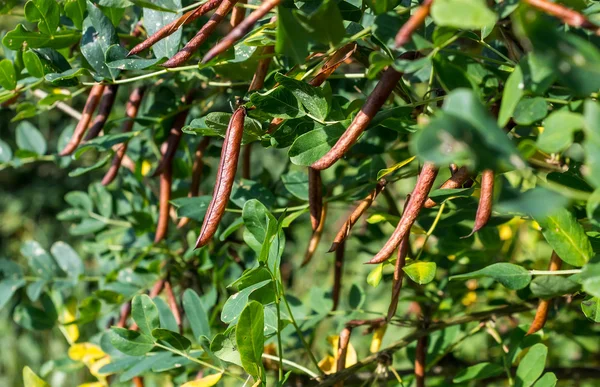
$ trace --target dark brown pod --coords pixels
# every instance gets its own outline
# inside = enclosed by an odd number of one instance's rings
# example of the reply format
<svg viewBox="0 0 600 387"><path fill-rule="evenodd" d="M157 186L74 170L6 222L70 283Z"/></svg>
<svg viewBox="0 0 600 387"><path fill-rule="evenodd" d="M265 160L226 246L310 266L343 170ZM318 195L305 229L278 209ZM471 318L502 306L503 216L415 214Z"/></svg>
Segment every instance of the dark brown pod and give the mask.
<svg viewBox="0 0 600 387"><path fill-rule="evenodd" d="M183 25L188 24L214 9L220 4L222 0L209 0L209 1L201 5L197 8L186 13L176 20L166 25L142 42L134 47L128 54L128 56L135 55L152 46L159 41L169 36L179 29Z"/></svg>
<svg viewBox="0 0 600 387"><path fill-rule="evenodd" d="M246 14L246 10L245 8L240 6L236 6L232 11L231 17L230 20L230 25L232 29L238 26L244 19ZM239 0L237 4L247 4L247 0Z"/></svg>
<svg viewBox="0 0 600 387"><path fill-rule="evenodd" d="M207 54L202 58L202 63L206 63L228 49L248 33L255 23L263 17L281 2L281 0L265 0L259 7L251 13L225 36L222 40L209 50Z"/></svg>
<svg viewBox="0 0 600 387"><path fill-rule="evenodd" d="M111 112L116 98L116 94L118 89L118 85L108 85L104 90L100 103L98 107L98 111L96 117L95 117L91 127L89 128L85 137L85 141L88 141L98 136L102 130Z"/></svg>
<svg viewBox="0 0 600 387"><path fill-rule="evenodd" d="M126 105L126 114L127 120L123 123L122 130L123 133L130 132L134 126L134 121L137 116L142 99L145 92L145 87L138 87L133 90ZM115 152L115 156L113 158L112 163L102 181L102 185L108 185L115 179L117 175L128 146L128 142L123 142L112 147Z"/></svg>
<svg viewBox="0 0 600 387"><path fill-rule="evenodd" d="M164 168L160 176L160 186L159 209L159 213L158 222L155 234L154 243L157 243L163 240L167 234L168 230L170 206L172 183L172 158L169 163Z"/></svg>
<svg viewBox="0 0 600 387"><path fill-rule="evenodd" d="M403 281L404 274L403 267L405 266L406 258L410 250L410 246L409 233L407 233L399 245L398 250L397 260L395 264L392 289L392 295L386 319L388 322L394 317L397 309L398 303Z"/></svg>
<svg viewBox="0 0 600 387"><path fill-rule="evenodd" d="M317 171L309 167L308 170L308 178L309 200L309 209L311 221L312 229L315 230L317 229L320 223L321 214L323 205L322 184L321 176L320 171Z"/></svg>
<svg viewBox="0 0 600 387"><path fill-rule="evenodd" d="M176 115L165 144L162 145L165 147L162 158L155 171L153 176L157 176L163 173L167 166L167 164L171 164L180 143L182 135L182 129L185 124L189 110L186 109L180 112Z"/></svg>
<svg viewBox="0 0 600 387"><path fill-rule="evenodd" d="M397 49L409 42L414 31L420 27L424 22L426 18L429 14L433 0L424 0L422 4L409 19L401 28L398 32L395 38L395 45Z"/></svg>
<svg viewBox="0 0 600 387"><path fill-rule="evenodd" d="M257 70L254 75L248 90L250 92L258 90L262 88L270 65L272 60L272 55L274 52L274 46L265 46L262 50L261 56L266 56L258 62Z"/></svg>
<svg viewBox="0 0 600 387"><path fill-rule="evenodd" d="M204 153L210 142L210 137L204 137L202 141L199 143L195 152L195 156L194 161L192 167L192 179L189 192L187 197L195 197L199 195L203 166L204 166L203 157ZM189 222L190 218L182 218L179 222L177 226L178 228L182 228Z"/></svg>
<svg viewBox="0 0 600 387"><path fill-rule="evenodd" d="M425 371L426 363L427 341L427 336L422 336L424 337L419 338L417 343L415 357L415 378L417 387L425 387Z"/></svg>
<svg viewBox="0 0 600 387"><path fill-rule="evenodd" d="M398 247L406 235L410 233L410 229L414 223L423 206L431 189L438 172L438 168L433 164L428 162L423 165L422 171L419 176L415 187L410 197L408 205L403 213L399 223L392 235L381 250L376 255L372 260L367 263L371 264L380 263L388 259Z"/></svg>
<svg viewBox="0 0 600 387"><path fill-rule="evenodd" d="M330 249L329 252L335 251L338 247L348 236L353 226L358 220L372 204L375 199L384 188L387 183L386 179L380 179L377 184L374 190L369 193L358 205L353 211L338 232Z"/></svg>
<svg viewBox="0 0 600 387"><path fill-rule="evenodd" d="M336 310L339 304L340 297L342 284L343 268L345 252L345 243L346 242L342 241L335 254L334 269L334 281L332 291L332 297L333 305L332 310Z"/></svg>
<svg viewBox="0 0 600 387"><path fill-rule="evenodd" d="M311 260L317 248L322 236L326 219L327 209L327 203L323 203L320 217L320 221L318 227L314 230L309 243L303 262L301 264L301 268L308 264Z"/></svg>
<svg viewBox="0 0 600 387"><path fill-rule="evenodd" d="M240 151L246 112L245 107L240 107L235 111L230 120L223 145L220 163L217 175L217 179L213 194L213 197L208 207L200 233L196 244L196 248L206 245L211 239L217 230L220 221L225 212L226 207L231 193L236 172Z"/></svg>
<svg viewBox="0 0 600 387"><path fill-rule="evenodd" d="M198 32L184 47L183 49L178 52L166 62L162 64L163 67L172 68L179 66L187 61L192 55L208 38L215 30L224 18L234 7L237 1L238 0L223 0L210 19Z"/></svg>
<svg viewBox="0 0 600 387"><path fill-rule="evenodd" d="M451 177L442 184L438 189L455 189L459 188L466 182L469 177L468 171L466 167L460 167L453 173ZM428 198L424 205L424 208L431 208L437 205L437 203L431 199Z"/></svg>
<svg viewBox="0 0 600 387"><path fill-rule="evenodd" d="M551 301L550 299L546 300L542 299L539 302L534 319L527 333L529 335L537 332L543 328L547 320L548 313ZM553 271L561 270L560 269L562 265L562 261L558 255L553 251L549 265L548 270Z"/></svg>
<svg viewBox="0 0 600 387"><path fill-rule="evenodd" d="M81 142L91 120L93 114L105 89L105 84L95 84L91 89L82 113L81 119L78 123L69 142L60 153L60 156L71 155Z"/></svg>

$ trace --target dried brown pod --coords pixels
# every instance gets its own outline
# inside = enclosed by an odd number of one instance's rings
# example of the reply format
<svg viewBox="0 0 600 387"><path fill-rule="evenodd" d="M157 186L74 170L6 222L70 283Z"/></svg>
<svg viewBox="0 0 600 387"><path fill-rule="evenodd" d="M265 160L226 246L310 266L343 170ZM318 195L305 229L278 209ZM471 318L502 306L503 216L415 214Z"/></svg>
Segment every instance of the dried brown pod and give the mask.
<svg viewBox="0 0 600 387"><path fill-rule="evenodd" d="M132 306L130 301L123 304L120 309L120 313L119 320L116 326L121 328L125 328L127 324L127 320L131 313L131 308Z"/></svg>
<svg viewBox="0 0 600 387"><path fill-rule="evenodd" d="M448 180L446 180L438 189L456 189L461 187L469 178L469 173L466 167L463 166L457 169ZM431 199L429 197L424 205L424 208L431 208L437 205L437 203Z"/></svg>
<svg viewBox="0 0 600 387"><path fill-rule="evenodd" d="M214 9L220 4L222 0L210 0L195 9L186 13L176 20L161 28L145 40L133 48L128 54L128 56L135 55L154 45L156 43L172 34L182 26L188 24Z"/></svg>
<svg viewBox="0 0 600 387"><path fill-rule="evenodd" d="M330 246L329 252L335 251L338 247L348 236L353 226L358 220L372 204L375 199L384 188L387 183L387 179L380 179L374 189L363 199L360 202L347 219L338 232L331 247Z"/></svg>
<svg viewBox="0 0 600 387"><path fill-rule="evenodd" d="M99 102L105 88L105 84L95 84L91 89L82 113L82 118L78 123L70 140L68 143L60 153L60 156L70 155L79 145L87 129L93 114Z"/></svg>
<svg viewBox="0 0 600 387"><path fill-rule="evenodd" d="M237 6L233 9L230 20L230 25L232 29L239 25L244 19L246 14L246 9L241 6ZM247 0L239 0L237 4L247 4Z"/></svg>
<svg viewBox="0 0 600 387"><path fill-rule="evenodd" d="M168 304L171 311L179 328L181 334L183 329L182 322L181 313L171 285L170 281L165 281L164 288L167 299Z"/></svg>
<svg viewBox="0 0 600 387"><path fill-rule="evenodd" d="M474 227L472 231L468 236L472 235L484 227L490 219L493 205L494 177L494 171L489 169L482 171L480 196Z"/></svg>
<svg viewBox="0 0 600 387"><path fill-rule="evenodd" d="M395 315L402 286L404 274L403 267L405 266L406 258L410 250L410 246L409 233L407 233L402 240L398 248L398 254L394 270L392 290L392 295L386 319L386 321L390 321Z"/></svg>
<svg viewBox="0 0 600 387"><path fill-rule="evenodd" d="M88 130L84 140L88 141L98 136L102 130L111 112L116 98L116 94L118 89L118 85L108 85L104 90L103 94L98 107L98 111L96 116L92 124Z"/></svg>
<svg viewBox="0 0 600 387"><path fill-rule="evenodd" d="M231 47L240 39L246 35L254 25L258 21L281 2L281 0L265 0L257 9L252 12L239 24L234 28L218 43L206 53L202 60L202 63L206 63Z"/></svg>
<svg viewBox="0 0 600 387"><path fill-rule="evenodd" d="M160 176L160 186L159 209L159 213L157 226L155 234L154 243L157 243L163 240L167 234L168 230L170 206L172 183L172 159L170 159L168 164L164 168Z"/></svg>
<svg viewBox="0 0 600 387"><path fill-rule="evenodd" d="M208 38L215 30L224 18L234 7L237 1L238 0L223 0L209 20L198 32L184 47L183 49L178 52L166 62L162 64L163 67L170 68L176 67L186 62L192 55Z"/></svg>
<svg viewBox="0 0 600 387"><path fill-rule="evenodd" d="M321 214L323 205L322 182L321 175L320 171L315 170L309 167L308 170L308 180L309 202L309 209L312 229L315 230L317 229L320 223Z"/></svg>
<svg viewBox="0 0 600 387"><path fill-rule="evenodd" d="M409 19L401 28L398 32L395 38L395 45L397 49L409 42L411 38L413 33L422 25L429 14L433 0L424 0L421 6L417 8L413 15Z"/></svg>
<svg viewBox="0 0 600 387"><path fill-rule="evenodd" d="M415 187L411 194L408 204L395 230L390 238L383 247L369 263L370 264L380 263L388 259L399 245L404 238L409 232L424 204L431 189L438 172L438 168L432 163L426 162L423 166Z"/></svg>
<svg viewBox="0 0 600 387"><path fill-rule="evenodd" d="M327 203L323 203L320 217L320 221L318 227L314 230L309 242L305 255L303 262L301 264L301 268L308 264L311 260L317 248L322 236L326 219L327 209Z"/></svg>
<svg viewBox="0 0 600 387"><path fill-rule="evenodd" d="M534 319L527 333L529 335L535 333L543 328L546 322L551 301L550 299L546 300L542 299L539 302ZM551 271L555 271L560 270L562 265L562 261L558 255L553 251L549 265L548 270Z"/></svg>
<svg viewBox="0 0 600 387"><path fill-rule="evenodd" d="M427 341L427 336L424 336L418 339L416 348L415 357L415 378L417 387L425 387L425 371L426 363Z"/></svg>
<svg viewBox="0 0 600 387"><path fill-rule="evenodd" d="M389 66L384 72L381 78L361 109L352 122L333 147L322 157L311 165L312 168L319 170L327 169L332 165L346 153L368 126L370 122L386 101L402 76L402 74Z"/></svg>
<svg viewBox="0 0 600 387"><path fill-rule="evenodd" d="M220 221L225 212L226 207L231 193L239 159L243 130L246 111L244 107L239 107L234 113L231 118L228 126L222 150L220 163L217 175L217 179L212 198L207 210L199 237L196 243L196 248L206 245L211 239L217 230Z"/></svg>
<svg viewBox="0 0 600 387"><path fill-rule="evenodd" d="M136 376L132 378L132 381L134 385L134 387L144 387L144 383L143 378L139 376Z"/></svg>
<svg viewBox="0 0 600 387"><path fill-rule="evenodd" d="M274 52L274 46L265 46L262 50L261 56L265 56L258 63L257 69L254 75L248 90L250 92L258 90L262 88L270 65L272 60L272 56Z"/></svg>
<svg viewBox="0 0 600 387"><path fill-rule="evenodd" d="M527 4L559 19L564 23L574 27L584 28L594 32L596 35L600 35L600 26L593 23L582 14L561 4L546 0L523 0Z"/></svg>
<svg viewBox="0 0 600 387"><path fill-rule="evenodd" d="M145 87L137 87L132 92L126 106L126 119L122 127L122 133L130 132L134 126L134 121L137 116L142 99L145 92ZM102 180L102 185L108 185L115 179L117 175L128 146L128 141L112 146L115 153L112 163L107 172Z"/></svg>
<svg viewBox="0 0 600 387"><path fill-rule="evenodd" d="M335 254L334 267L334 281L332 291L332 297L333 305L332 310L336 310L339 304L340 297L342 284L343 268L345 252L345 243L346 242L342 241L337 249Z"/></svg>
<svg viewBox="0 0 600 387"><path fill-rule="evenodd" d="M195 152L194 161L192 167L192 179L189 192L187 197L195 197L199 195L199 191L204 163L203 158L204 153L210 142L210 137L204 137L202 141L198 145ZM184 227L189 221L189 218L182 218L176 227L180 228Z"/></svg>
<svg viewBox="0 0 600 387"><path fill-rule="evenodd" d="M336 368L336 372L342 371L345 367L346 360L348 348L352 331L351 327L346 326L342 330L339 336L337 357Z"/></svg>
<svg viewBox="0 0 600 387"><path fill-rule="evenodd" d="M157 176L163 173L169 163L171 164L180 143L182 135L182 129L185 124L189 110L186 109L178 113L175 118L166 141L163 145L165 148L161 159L153 175L153 176Z"/></svg>

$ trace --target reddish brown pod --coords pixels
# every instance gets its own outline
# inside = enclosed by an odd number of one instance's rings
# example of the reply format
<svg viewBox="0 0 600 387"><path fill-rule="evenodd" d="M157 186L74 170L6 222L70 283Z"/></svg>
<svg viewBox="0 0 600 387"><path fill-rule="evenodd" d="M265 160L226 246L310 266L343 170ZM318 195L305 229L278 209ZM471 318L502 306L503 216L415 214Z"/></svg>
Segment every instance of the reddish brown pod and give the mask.
<svg viewBox="0 0 600 387"><path fill-rule="evenodd" d="M90 122L93 114L105 89L105 84L95 84L91 89L82 113L81 119L78 123L71 138L68 143L60 153L60 156L64 156L72 154L74 150L78 147L84 136Z"/></svg>
<svg viewBox="0 0 600 387"><path fill-rule="evenodd" d="M438 172L438 168L434 164L427 162L423 166L415 187L410 196L409 202L404 211L398 225L390 238L383 247L369 263L370 264L380 263L388 259L398 247L404 238L410 231L426 200L434 182Z"/></svg>
<svg viewBox="0 0 600 387"><path fill-rule="evenodd" d="M600 27L592 22L582 14L561 4L546 0L522 0L527 4L559 19L566 24L575 27L587 29L600 36Z"/></svg>
<svg viewBox="0 0 600 387"><path fill-rule="evenodd" d="M353 226L372 204L379 193L383 191L387 182L385 179L380 179L375 187L356 207L342 226L338 232L331 247L330 246L329 252L335 251L342 242L348 237Z"/></svg>
<svg viewBox="0 0 600 387"><path fill-rule="evenodd" d="M395 42L396 48L400 48L411 40L412 35L424 22L430 12L433 0L424 0L422 4L413 14L409 19L401 28L398 32L395 38Z"/></svg>
<svg viewBox="0 0 600 387"><path fill-rule="evenodd" d="M547 318L551 301L550 299L546 300L542 299L539 302L534 319L527 333L529 335L537 332L543 328L547 320ZM560 270L562 265L562 261L560 257L553 251L549 265L548 270L551 271L555 271Z"/></svg>
<svg viewBox="0 0 600 387"><path fill-rule="evenodd" d="M332 291L332 297L333 305L332 310L336 310L338 306L341 292L342 285L343 269L345 254L345 243L346 242L342 241L335 254L334 267L334 281Z"/></svg>
<svg viewBox="0 0 600 387"><path fill-rule="evenodd" d="M327 211L327 203L323 203L321 211L320 219L318 227L314 230L309 241L309 244L307 249L305 255L303 262L301 263L301 267L303 267L311 261L314 254L315 253L321 239L326 219Z"/></svg>
<svg viewBox="0 0 600 387"><path fill-rule="evenodd" d="M162 64L163 67L170 68L174 68L186 62L192 55L208 38L215 30L224 18L234 7L237 1L238 0L223 0L208 22L204 25L192 39L185 45L183 49L178 52L166 62Z"/></svg>
<svg viewBox="0 0 600 387"><path fill-rule="evenodd" d="M425 387L425 371L426 363L427 341L427 336L424 336L418 339L416 348L415 357L415 378L417 387Z"/></svg>
<svg viewBox="0 0 600 387"><path fill-rule="evenodd" d="M192 167L192 178L188 195L188 197L195 197L199 195L200 189L200 185L202 176L202 172L204 165L203 159L204 153L210 142L210 137L204 137L202 141L199 143L195 152L194 161ZM190 219L188 218L182 218L176 227L181 228L188 224Z"/></svg>
<svg viewBox="0 0 600 387"><path fill-rule="evenodd" d="M410 250L410 246L409 233L407 233L402 240L398 248L397 260L396 260L393 277L392 295L386 318L388 322L394 317L397 309L399 299L403 281L404 273L403 269L405 265L408 254Z"/></svg>
<svg viewBox="0 0 600 387"><path fill-rule="evenodd" d="M209 0L209 1L201 5L195 9L188 12L176 20L161 28L145 40L133 48L128 54L128 56L135 55L152 46L159 41L169 36L179 29L183 25L188 24L214 9L220 4L222 0Z"/></svg>
<svg viewBox="0 0 600 387"><path fill-rule="evenodd" d="M442 184L438 189L455 189L459 188L469 179L469 175L468 171L466 167L460 167L453 172L451 177ZM437 205L437 203L431 199L428 198L424 205L425 208L431 208Z"/></svg>
<svg viewBox="0 0 600 387"><path fill-rule="evenodd" d="M352 331L352 327L344 327L339 336L337 357L336 372L342 371L345 367L346 360L348 348Z"/></svg>
<svg viewBox="0 0 600 387"><path fill-rule="evenodd" d="M126 133L131 131L133 127L135 119L137 116L145 91L145 87L138 87L133 90L126 105L126 116L127 120L123 123L122 132ZM128 141L113 146L113 150L116 154L113 158L112 163L102 181L102 185L108 185L115 179L117 175L128 146Z"/></svg>
<svg viewBox="0 0 600 387"><path fill-rule="evenodd" d="M468 236L472 235L483 228L490 219L493 205L494 177L495 179L494 171L489 169L482 171L480 196L474 227L472 231Z"/></svg>
<svg viewBox="0 0 600 387"><path fill-rule="evenodd" d="M246 115L246 111L244 107L239 107L232 116L229 123L223 145L220 163L217 175L217 179L212 198L207 210L199 237L196 243L196 248L206 245L213 237L224 214L231 193L239 159L244 123Z"/></svg>
<svg viewBox="0 0 600 387"><path fill-rule="evenodd" d="M246 15L246 10L242 5L241 7L242 3L243 5L247 4L247 0L239 0L238 2L238 6L234 7L233 12L232 10L230 21L230 25L232 29L238 26L244 19Z"/></svg>
<svg viewBox="0 0 600 387"><path fill-rule="evenodd" d="M309 167L308 170L308 179L309 201L309 209L312 229L315 230L317 229L320 223L323 204L322 184L321 173Z"/></svg>
<svg viewBox="0 0 600 387"><path fill-rule="evenodd" d="M85 140L88 141L98 136L104 127L109 115L110 115L116 99L116 94L118 89L118 85L108 85L104 90L100 103L98 107L98 111L96 117L95 117L91 127L89 128L85 137Z"/></svg>
<svg viewBox="0 0 600 387"><path fill-rule="evenodd" d="M164 239L168 231L170 205L172 186L172 158L169 163L164 168L160 176L160 186L159 209L159 214L157 227L156 229L154 243L158 243Z"/></svg>
<svg viewBox="0 0 600 387"><path fill-rule="evenodd" d="M235 27L218 43L212 48L208 52L202 59L202 63L206 63L223 52L227 50L248 33L257 21L263 17L281 2L281 0L264 0L262 4Z"/></svg>

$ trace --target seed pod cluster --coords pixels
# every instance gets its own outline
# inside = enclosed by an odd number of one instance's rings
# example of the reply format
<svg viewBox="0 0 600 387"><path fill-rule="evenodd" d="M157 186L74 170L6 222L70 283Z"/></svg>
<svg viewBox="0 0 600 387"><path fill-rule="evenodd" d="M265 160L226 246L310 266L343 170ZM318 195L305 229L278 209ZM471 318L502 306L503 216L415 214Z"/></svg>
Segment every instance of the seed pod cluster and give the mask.
<svg viewBox="0 0 600 387"><path fill-rule="evenodd" d="M71 155L78 146L83 138L96 108L105 89L105 84L95 84L91 89L82 113L81 119L78 123L70 140L68 143L60 153L61 156Z"/></svg>
<svg viewBox="0 0 600 387"><path fill-rule="evenodd" d="M208 207L200 233L196 244L196 248L206 245L213 237L224 214L231 193L236 172L239 158L246 111L244 107L239 107L232 116L229 123L223 145L220 163L212 199Z"/></svg>
<svg viewBox="0 0 600 387"><path fill-rule="evenodd" d="M98 112L91 126L88 130L84 140L88 141L98 136L102 130L111 112L116 98L116 94L118 89L118 85L109 85L105 87L101 100L98 107Z"/></svg>
<svg viewBox="0 0 600 387"><path fill-rule="evenodd" d="M466 167L460 167L453 172L451 177L442 184L438 189L455 189L459 188L469 179L469 175L468 171ZM437 205L437 203L431 199L428 198L424 205L424 208L431 208Z"/></svg>

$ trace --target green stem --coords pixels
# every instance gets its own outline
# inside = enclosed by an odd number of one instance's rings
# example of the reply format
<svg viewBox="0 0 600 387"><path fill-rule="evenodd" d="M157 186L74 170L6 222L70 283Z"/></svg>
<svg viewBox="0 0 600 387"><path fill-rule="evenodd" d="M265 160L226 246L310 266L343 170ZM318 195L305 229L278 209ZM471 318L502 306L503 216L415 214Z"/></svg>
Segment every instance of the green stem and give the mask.
<svg viewBox="0 0 600 387"><path fill-rule="evenodd" d="M90 212L89 215L90 217L101 221L107 224L115 225L116 226L126 227L128 228L133 226L130 222L115 220L108 218L102 216L92 212Z"/></svg>
<svg viewBox="0 0 600 387"><path fill-rule="evenodd" d="M445 207L446 202L444 202L441 204L435 219L430 228L427 232L422 247L419 252L415 260L419 260L420 257L424 250L426 246L427 241L434 231L440 219L442 214Z"/></svg>
<svg viewBox="0 0 600 387"><path fill-rule="evenodd" d="M285 364L296 369L305 373L311 377L316 379L319 375L306 368L302 366L301 365L289 360L283 359L283 364ZM262 358L276 361L280 360L280 357L262 353Z"/></svg>
<svg viewBox="0 0 600 387"><path fill-rule="evenodd" d="M9 162L0 164L0 171L6 169L10 167L17 168L23 165L40 161L55 161L56 159L56 155L43 155L45 156L40 156L28 157L20 159L17 159L19 163L19 165L14 165L13 163Z"/></svg>
<svg viewBox="0 0 600 387"><path fill-rule="evenodd" d="M573 269L569 270L560 270L556 271L540 270L531 270L528 272L532 275L567 275L578 274L582 272L582 270L580 269Z"/></svg>

